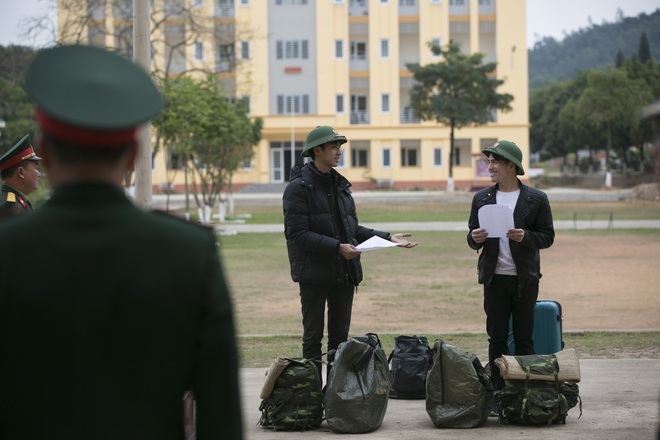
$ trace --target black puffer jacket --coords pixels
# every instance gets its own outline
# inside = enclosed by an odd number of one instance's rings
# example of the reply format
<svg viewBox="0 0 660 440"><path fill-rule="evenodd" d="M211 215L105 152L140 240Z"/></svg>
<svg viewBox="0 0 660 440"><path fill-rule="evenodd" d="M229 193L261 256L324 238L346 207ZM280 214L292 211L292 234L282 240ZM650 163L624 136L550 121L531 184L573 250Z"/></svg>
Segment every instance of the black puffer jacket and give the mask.
<svg viewBox="0 0 660 440"><path fill-rule="evenodd" d="M553 244L555 235L550 205L545 193L520 183L520 194L514 212L514 227L524 230L523 242L509 241L511 252L516 268L520 288L537 283L542 275L540 271L540 249L548 248ZM472 239L471 232L479 227L478 212L481 207L487 204L496 204L496 197L497 185L493 185L478 192L474 195L468 224L469 230L467 237L467 242L472 249L478 250L483 247L483 252L479 255L478 264L478 283L489 285L495 271L499 250L499 238L489 238L483 243L478 244Z"/></svg>
<svg viewBox="0 0 660 440"><path fill-rule="evenodd" d="M349 279L356 287L362 280L362 270L359 257L349 261L345 260L338 251L341 242L356 245L376 235L386 239L388 233L374 230L359 225L354 201L351 194L349 181L333 169L327 174L320 173L312 163L297 165L291 170L291 179L284 192L283 203L285 234L291 268L291 275L294 282L318 284L345 282ZM336 209L332 206L335 194L338 200Z"/></svg>

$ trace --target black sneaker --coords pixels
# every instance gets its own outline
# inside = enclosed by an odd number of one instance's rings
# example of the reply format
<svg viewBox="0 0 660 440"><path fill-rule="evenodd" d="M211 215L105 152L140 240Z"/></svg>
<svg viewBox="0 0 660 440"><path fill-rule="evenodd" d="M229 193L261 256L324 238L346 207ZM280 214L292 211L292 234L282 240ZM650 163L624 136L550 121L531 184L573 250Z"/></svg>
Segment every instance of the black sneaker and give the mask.
<svg viewBox="0 0 660 440"><path fill-rule="evenodd" d="M489 413L489 417L499 417L499 407L500 401L499 397L500 391L495 391L497 392L493 392L493 396L490 414Z"/></svg>

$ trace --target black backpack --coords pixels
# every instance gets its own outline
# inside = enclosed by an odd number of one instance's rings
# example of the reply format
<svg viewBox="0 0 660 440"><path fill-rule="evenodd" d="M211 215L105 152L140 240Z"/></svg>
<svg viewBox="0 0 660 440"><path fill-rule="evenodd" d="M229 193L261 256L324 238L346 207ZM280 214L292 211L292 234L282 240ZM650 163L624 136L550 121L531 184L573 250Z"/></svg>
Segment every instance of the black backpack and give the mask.
<svg viewBox="0 0 660 440"><path fill-rule="evenodd" d="M401 399L424 399L426 395L426 376L432 364L432 357L426 336L408 336L402 335L395 337L394 349L387 360L390 365L390 374L392 385L389 395L390 398Z"/></svg>

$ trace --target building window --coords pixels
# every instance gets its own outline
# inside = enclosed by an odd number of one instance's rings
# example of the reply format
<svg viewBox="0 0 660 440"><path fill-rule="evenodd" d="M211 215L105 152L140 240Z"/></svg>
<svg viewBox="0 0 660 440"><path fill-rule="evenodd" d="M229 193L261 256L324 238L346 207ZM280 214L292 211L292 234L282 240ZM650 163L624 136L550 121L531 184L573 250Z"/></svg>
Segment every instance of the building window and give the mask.
<svg viewBox="0 0 660 440"><path fill-rule="evenodd" d="M352 124L369 124L369 117L367 107L368 100L366 95L351 95L350 122Z"/></svg>
<svg viewBox="0 0 660 440"><path fill-rule="evenodd" d="M390 168L391 166L391 148L387 147L382 149L381 154L382 152L381 157L382 161L381 161L383 169L384 168Z"/></svg>
<svg viewBox="0 0 660 440"><path fill-rule="evenodd" d="M431 4L441 4L441 0L430 0Z"/></svg>
<svg viewBox="0 0 660 440"><path fill-rule="evenodd" d="M380 54L381 58L389 58L389 39L381 39L380 42Z"/></svg>
<svg viewBox="0 0 660 440"><path fill-rule="evenodd" d="M191 6L195 7L202 6L203 4L203 0L192 0L191 2Z"/></svg>
<svg viewBox="0 0 660 440"><path fill-rule="evenodd" d="M240 5L243 6L249 6L250 4L250 0L240 0Z"/></svg>
<svg viewBox="0 0 660 440"><path fill-rule="evenodd" d="M195 61L203 61L204 59L204 47L202 42L195 41L194 46L194 57Z"/></svg>
<svg viewBox="0 0 660 440"><path fill-rule="evenodd" d="M350 46L350 60L366 60L366 42L351 41Z"/></svg>
<svg viewBox="0 0 660 440"><path fill-rule="evenodd" d="M368 167L368 150L364 148L351 148L351 167Z"/></svg>
<svg viewBox="0 0 660 440"><path fill-rule="evenodd" d="M220 72L224 72L233 71L235 65L235 61L234 44L220 44L217 46L216 61L216 71Z"/></svg>
<svg viewBox="0 0 660 440"><path fill-rule="evenodd" d="M309 114L309 95L277 95L276 99L277 105L277 114Z"/></svg>
<svg viewBox="0 0 660 440"><path fill-rule="evenodd" d="M240 42L241 52L241 59L244 60L249 60L250 58L250 42L248 41L242 41Z"/></svg>
<svg viewBox="0 0 660 440"><path fill-rule="evenodd" d="M309 55L308 48L308 40L278 40L276 43L276 57L278 60L287 59L308 59Z"/></svg>
<svg viewBox="0 0 660 440"><path fill-rule="evenodd" d="M337 168L341 169L345 169L346 167L346 162L345 155L342 153L339 159L338 165ZM344 151L345 151L343 148L341 149Z"/></svg>
<svg viewBox="0 0 660 440"><path fill-rule="evenodd" d="M418 147L401 147L401 167L414 167L419 165L418 160Z"/></svg>
<svg viewBox="0 0 660 440"><path fill-rule="evenodd" d="M389 113L390 111L390 96L388 93L385 93L381 94L381 112L384 113Z"/></svg>
<svg viewBox="0 0 660 440"><path fill-rule="evenodd" d="M306 5L308 4L308 0L276 0L276 5L280 6L281 5Z"/></svg>
<svg viewBox="0 0 660 440"><path fill-rule="evenodd" d="M339 59L343 59L344 57L344 40L335 40L335 58Z"/></svg>
<svg viewBox="0 0 660 440"><path fill-rule="evenodd" d="M336 97L336 107L335 112L339 114L341 114L345 113L345 107L344 100L345 98L343 94L337 94Z"/></svg>
<svg viewBox="0 0 660 440"><path fill-rule="evenodd" d="M442 147L434 147L433 150L433 166L436 167L442 167L443 161L442 150L443 152Z"/></svg>

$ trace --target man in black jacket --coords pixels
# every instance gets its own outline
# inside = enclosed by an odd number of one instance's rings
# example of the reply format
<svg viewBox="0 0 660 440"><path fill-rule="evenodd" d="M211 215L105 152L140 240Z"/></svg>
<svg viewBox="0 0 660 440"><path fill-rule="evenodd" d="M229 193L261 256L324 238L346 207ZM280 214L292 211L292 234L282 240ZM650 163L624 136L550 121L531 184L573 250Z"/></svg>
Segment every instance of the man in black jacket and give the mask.
<svg viewBox="0 0 660 440"><path fill-rule="evenodd" d="M328 350L335 349L348 338L354 292L362 279L362 272L357 245L374 236L389 240L407 248L415 247L418 243L408 241L409 233L392 235L359 225L354 201L350 189L351 183L335 170L342 153L341 146L348 140L329 126L318 126L308 134L302 156L310 157L312 161L292 168L291 179L283 195L285 233L293 281L299 283L303 322L302 356L309 359L321 355L326 301L328 308ZM318 363L319 373L322 366Z"/></svg>
<svg viewBox="0 0 660 440"><path fill-rule="evenodd" d="M512 327L516 351L516 355L534 354L533 336L535 304L538 296L540 273L540 250L552 246L555 236L551 211L547 196L542 192L521 183L517 176L525 174L522 165L522 153L515 143L502 140L483 150L489 161L489 172L495 185L479 191L474 195L469 219L467 241L471 248L481 252L478 262L478 282L484 285L484 307L487 317L486 327L489 338L489 359L494 390L500 390L504 384L494 360L506 353L510 317L512 317ZM509 206L513 212L514 228L507 231L505 236L492 238L484 228L480 227L478 212L486 204L495 204Z"/></svg>

